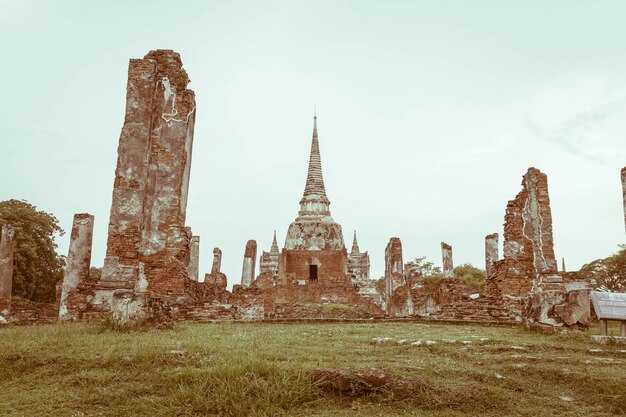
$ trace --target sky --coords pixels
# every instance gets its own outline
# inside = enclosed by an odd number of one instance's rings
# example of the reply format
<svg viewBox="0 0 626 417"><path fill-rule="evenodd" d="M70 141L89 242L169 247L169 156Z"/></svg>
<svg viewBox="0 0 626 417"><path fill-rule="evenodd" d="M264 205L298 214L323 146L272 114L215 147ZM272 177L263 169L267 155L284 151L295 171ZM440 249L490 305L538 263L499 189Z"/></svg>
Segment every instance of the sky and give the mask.
<svg viewBox="0 0 626 417"><path fill-rule="evenodd" d="M240 281L246 240L257 239L259 252L269 250L274 229L282 248L288 226L296 218L305 182L315 105L317 110L323 172L333 218L342 225L348 249L356 229L361 250L370 252L372 278L384 275L384 249L390 237L401 237L405 261L423 256L441 265L441 240L453 245L454 264L469 263L484 268L484 236L502 230L506 205L521 189L522 176L532 165L548 175L556 257L564 257L568 271L615 252L626 240L619 170L626 165L626 56L624 52L626 1L368 1L364 0L266 1L0 1L0 75L3 81L0 105L0 200L23 199L58 217L61 227L69 232L74 213L88 212L96 216L91 266L102 266L119 138L124 116L128 59L141 58L152 49L173 49L180 53L198 103L186 224L200 237L200 272L210 272L213 246L223 250L222 271L228 276L229 286ZM68 254L69 235L57 238L59 254Z"/></svg>

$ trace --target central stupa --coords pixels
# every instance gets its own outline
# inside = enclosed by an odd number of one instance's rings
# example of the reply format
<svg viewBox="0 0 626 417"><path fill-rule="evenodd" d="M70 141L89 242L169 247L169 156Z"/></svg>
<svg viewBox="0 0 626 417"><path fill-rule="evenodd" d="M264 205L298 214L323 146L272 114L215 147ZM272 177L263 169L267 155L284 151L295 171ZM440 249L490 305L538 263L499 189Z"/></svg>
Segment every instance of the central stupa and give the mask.
<svg viewBox="0 0 626 417"><path fill-rule="evenodd" d="M285 249L301 251L346 251L341 226L332 219L329 208L330 202L326 194L322 171L317 128L317 116L314 116L313 134L306 183L302 199L300 201L300 210L296 219L289 227L285 243Z"/></svg>

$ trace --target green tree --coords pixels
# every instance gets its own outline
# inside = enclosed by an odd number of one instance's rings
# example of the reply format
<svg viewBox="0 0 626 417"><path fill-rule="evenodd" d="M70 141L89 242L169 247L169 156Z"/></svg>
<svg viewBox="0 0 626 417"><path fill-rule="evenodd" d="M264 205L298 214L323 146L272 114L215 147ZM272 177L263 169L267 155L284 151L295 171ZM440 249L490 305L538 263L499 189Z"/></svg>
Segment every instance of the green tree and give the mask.
<svg viewBox="0 0 626 417"><path fill-rule="evenodd" d="M425 291L430 294L434 291L443 277L443 275L440 267L435 266L433 262L427 260L425 256L424 256L413 259L413 261L409 261L406 266L409 276L422 277Z"/></svg>
<svg viewBox="0 0 626 417"><path fill-rule="evenodd" d="M64 231L58 226L58 221L52 214L37 210L34 206L25 201L12 200L0 201L0 225L9 224L15 228L15 239L13 280L12 293L19 296L35 301L44 302L51 302L55 300L56 288L56 282L63 277L64 257L59 256L56 252L57 245L54 240L56 235L63 235Z"/></svg>
<svg viewBox="0 0 626 417"><path fill-rule="evenodd" d="M479 292L483 290L485 284L486 278L486 274L484 270L475 267L468 263L464 263L454 268L454 277L459 279L463 281L467 284L475 288Z"/></svg>
<svg viewBox="0 0 626 417"><path fill-rule="evenodd" d="M593 288L600 291L615 292L626 292L626 245L619 245L620 249L618 252L606 258L596 260L584 265L578 273L581 277L590 279Z"/></svg>

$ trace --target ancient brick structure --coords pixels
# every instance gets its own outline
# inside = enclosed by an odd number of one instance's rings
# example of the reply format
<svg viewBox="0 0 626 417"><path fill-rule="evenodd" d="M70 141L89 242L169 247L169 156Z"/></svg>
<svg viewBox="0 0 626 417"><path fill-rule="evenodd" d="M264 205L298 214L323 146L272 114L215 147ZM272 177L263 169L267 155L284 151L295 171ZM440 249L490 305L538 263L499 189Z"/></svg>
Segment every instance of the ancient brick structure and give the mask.
<svg viewBox="0 0 626 417"><path fill-rule="evenodd" d="M117 167L115 177L106 254L100 287L114 289L134 288L138 285L159 293L178 294L184 293L184 280L188 278L189 235L185 229L185 221L195 117L195 100L193 91L187 89L188 79L179 55L172 50L156 50L149 53L142 59L132 59L129 64L126 115L119 142Z"/></svg>
<svg viewBox="0 0 626 417"><path fill-rule="evenodd" d="M352 248L348 258L348 272L352 279L353 284L356 284L360 287L367 285L370 280L370 260L368 252L361 253L359 247L355 230L354 232Z"/></svg>
<svg viewBox="0 0 626 417"><path fill-rule="evenodd" d="M190 249L188 270L189 278L195 281L199 281L199 256L200 236L192 236L190 243Z"/></svg>
<svg viewBox="0 0 626 417"><path fill-rule="evenodd" d="M221 267L222 251L218 248L217 247L213 249L214 258L213 259L212 265L211 274L215 274L220 273L221 269Z"/></svg>
<svg viewBox="0 0 626 417"><path fill-rule="evenodd" d="M442 269L444 278L450 278L454 276L454 271L452 253L452 247L448 244L444 242L441 242L442 258L442 263L443 267Z"/></svg>
<svg viewBox="0 0 626 417"><path fill-rule="evenodd" d="M508 202L505 215L504 234L504 259L495 263L493 281L493 288L497 288L499 294L509 298L512 302L512 307L521 311L521 302L533 288L534 283L543 275L554 276L557 272L557 266L553 248L552 235L552 224L547 183L547 176L534 168L529 168L528 172L524 175L522 183L523 189L514 199Z"/></svg>
<svg viewBox="0 0 626 417"><path fill-rule="evenodd" d="M250 287L255 277L256 271L256 260L257 244L255 240L248 240L245 250L243 264L241 282L242 287Z"/></svg>
<svg viewBox="0 0 626 417"><path fill-rule="evenodd" d="M626 167L623 167L621 171L621 175L622 189L623 194L624 214L624 218L625 226L626 228Z"/></svg>
<svg viewBox="0 0 626 417"><path fill-rule="evenodd" d="M403 272L402 245L400 239L396 237L392 237L385 249L385 276L384 274L386 293L389 297L394 291L394 290L404 284Z"/></svg>
<svg viewBox="0 0 626 417"><path fill-rule="evenodd" d="M499 237L498 233L493 233L485 237L485 269L487 278L491 277L493 270L493 264L499 260Z"/></svg>
<svg viewBox="0 0 626 417"><path fill-rule="evenodd" d="M1 227L0 246L0 310L11 308L11 300L14 254L14 243L15 229L10 225L6 224Z"/></svg>
<svg viewBox="0 0 626 417"><path fill-rule="evenodd" d="M503 300L507 308L519 318L533 322L550 325L569 325L577 323L586 324L589 319L589 303L584 301L585 297L570 291L558 271L553 247L552 220L547 180L547 176L535 168L529 168L522 181L522 191L507 205L504 228L504 259L494 264L493 273L486 286L485 295Z"/></svg>
<svg viewBox="0 0 626 417"><path fill-rule="evenodd" d="M260 274L266 273L270 273L274 279L278 277L278 268L280 253L277 242L276 237L276 231L274 231L273 242L272 240L271 248L269 252L263 251L260 258Z"/></svg>
<svg viewBox="0 0 626 417"><path fill-rule="evenodd" d="M84 284L89 279L94 221L94 216L88 213L74 214L70 238L70 242L65 271L61 291L58 316L60 320L78 319L78 312L75 305L67 300L73 300L73 295L80 283Z"/></svg>
<svg viewBox="0 0 626 417"><path fill-rule="evenodd" d="M349 314L364 317L380 316L383 312L368 297L359 295L349 273L349 259L344 243L341 226L332 219L329 209L330 201L327 197L322 174L317 127L317 118L315 117L307 178L298 216L289 227L284 248L279 252L275 238L270 252L264 252L261 258L262 267L260 275L248 286L242 279L242 286L235 285L230 300L236 312L236 317L245 319L276 318L316 318ZM342 307L335 310L329 309L331 305ZM277 263L277 275L274 271L275 262Z"/></svg>

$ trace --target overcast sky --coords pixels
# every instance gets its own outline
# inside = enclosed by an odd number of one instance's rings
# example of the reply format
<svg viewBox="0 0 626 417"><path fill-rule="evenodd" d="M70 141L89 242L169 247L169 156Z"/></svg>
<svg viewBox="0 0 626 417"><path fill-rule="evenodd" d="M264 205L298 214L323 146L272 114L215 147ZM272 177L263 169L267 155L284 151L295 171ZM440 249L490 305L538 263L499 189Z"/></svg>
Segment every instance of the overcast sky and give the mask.
<svg viewBox="0 0 626 417"><path fill-rule="evenodd" d="M128 59L143 57L150 49L174 49L180 53L198 101L187 222L201 238L201 274L210 270L213 246L223 249L222 268L231 283L239 283L246 240L256 239L260 250L269 250L274 228L282 248L288 226L296 217L305 182L312 127L313 106L317 105L323 173L334 219L342 226L348 248L356 228L361 249L370 251L372 278L384 275L384 248L392 235L402 238L405 261L423 255L441 265L440 241L452 244L455 264L468 262L484 268L484 235L501 231L506 204L520 191L521 177L531 165L548 175L557 259L565 257L568 269L577 269L588 261L611 254L625 241L619 169L626 164L626 30L624 1L195 1L0 1L0 44L2 92L0 103L0 199L21 198L57 216L63 229L70 231L73 213L88 212L96 215L92 265L103 265L118 141L124 115ZM58 239L60 254L67 254L69 233Z"/></svg>

